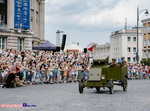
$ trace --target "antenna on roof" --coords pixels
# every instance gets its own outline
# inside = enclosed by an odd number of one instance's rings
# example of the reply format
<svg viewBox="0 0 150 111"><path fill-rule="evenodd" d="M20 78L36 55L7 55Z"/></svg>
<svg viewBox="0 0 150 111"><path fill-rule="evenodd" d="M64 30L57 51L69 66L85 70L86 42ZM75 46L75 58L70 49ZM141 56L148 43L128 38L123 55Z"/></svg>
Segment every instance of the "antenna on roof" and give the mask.
<svg viewBox="0 0 150 111"><path fill-rule="evenodd" d="M127 29L127 18L125 16L125 29Z"/></svg>

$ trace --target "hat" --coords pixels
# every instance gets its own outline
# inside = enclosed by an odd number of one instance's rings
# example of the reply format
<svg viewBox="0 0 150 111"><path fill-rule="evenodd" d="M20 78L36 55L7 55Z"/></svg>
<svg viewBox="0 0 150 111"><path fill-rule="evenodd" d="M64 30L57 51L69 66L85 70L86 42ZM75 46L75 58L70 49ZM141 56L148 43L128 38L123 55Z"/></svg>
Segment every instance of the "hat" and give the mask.
<svg viewBox="0 0 150 111"><path fill-rule="evenodd" d="M121 59L125 59L125 57L121 57Z"/></svg>
<svg viewBox="0 0 150 111"><path fill-rule="evenodd" d="M114 57L112 60L116 61L116 59Z"/></svg>

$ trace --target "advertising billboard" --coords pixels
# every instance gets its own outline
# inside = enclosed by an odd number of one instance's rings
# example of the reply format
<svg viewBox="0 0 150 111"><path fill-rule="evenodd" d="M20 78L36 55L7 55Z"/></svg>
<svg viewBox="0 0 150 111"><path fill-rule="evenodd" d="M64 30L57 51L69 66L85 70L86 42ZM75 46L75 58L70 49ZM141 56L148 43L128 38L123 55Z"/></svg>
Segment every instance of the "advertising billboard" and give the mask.
<svg viewBox="0 0 150 111"><path fill-rule="evenodd" d="M15 8L14 15L14 28L31 29L30 28L30 0L14 0L14 10Z"/></svg>

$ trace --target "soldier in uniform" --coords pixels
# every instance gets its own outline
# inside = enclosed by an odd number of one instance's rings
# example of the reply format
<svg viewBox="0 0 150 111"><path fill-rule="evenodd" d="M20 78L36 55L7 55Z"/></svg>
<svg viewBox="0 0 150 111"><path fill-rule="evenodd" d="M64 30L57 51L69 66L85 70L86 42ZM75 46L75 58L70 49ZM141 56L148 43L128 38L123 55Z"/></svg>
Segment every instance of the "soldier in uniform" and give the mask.
<svg viewBox="0 0 150 111"><path fill-rule="evenodd" d="M25 82L24 81L25 79L22 72L22 70L21 68L17 74L16 83L17 88L18 87L22 87Z"/></svg>
<svg viewBox="0 0 150 111"><path fill-rule="evenodd" d="M121 65L119 66L123 67L127 67L127 62L125 61L125 57L121 57L122 61Z"/></svg>
<svg viewBox="0 0 150 111"><path fill-rule="evenodd" d="M111 66L116 67L118 67L119 66L116 61L116 59L112 59L112 61Z"/></svg>
<svg viewBox="0 0 150 111"><path fill-rule="evenodd" d="M6 80L6 84L4 84L2 88L7 87L5 88L9 88L16 87L16 72L13 68L12 70L12 73L8 75L7 79Z"/></svg>

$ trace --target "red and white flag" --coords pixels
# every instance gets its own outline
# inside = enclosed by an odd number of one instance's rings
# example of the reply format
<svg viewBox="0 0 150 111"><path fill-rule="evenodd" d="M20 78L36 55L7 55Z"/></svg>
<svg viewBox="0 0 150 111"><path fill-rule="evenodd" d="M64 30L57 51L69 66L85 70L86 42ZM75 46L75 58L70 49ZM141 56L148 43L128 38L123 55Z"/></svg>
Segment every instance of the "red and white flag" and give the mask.
<svg viewBox="0 0 150 111"><path fill-rule="evenodd" d="M93 49L93 42L92 42L87 45L87 49L91 51L92 53Z"/></svg>

